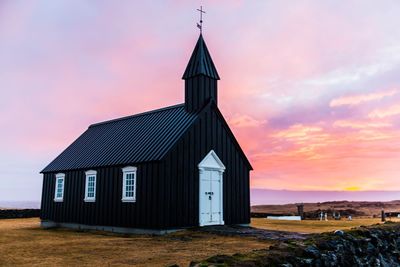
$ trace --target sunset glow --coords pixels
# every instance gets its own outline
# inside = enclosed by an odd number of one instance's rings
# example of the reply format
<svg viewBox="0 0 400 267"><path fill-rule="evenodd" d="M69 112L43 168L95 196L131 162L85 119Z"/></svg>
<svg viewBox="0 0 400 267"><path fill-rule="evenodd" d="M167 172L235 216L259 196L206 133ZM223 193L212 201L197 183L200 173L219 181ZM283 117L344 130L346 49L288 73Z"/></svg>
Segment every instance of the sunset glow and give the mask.
<svg viewBox="0 0 400 267"><path fill-rule="evenodd" d="M334 1L298 1L289 3L282 1L201 1L207 12L204 19L204 37L220 76L219 89L219 107L253 165L251 184L253 188L304 190L400 190L400 30L400 1L373 2L354 1L350 4L341 5ZM93 123L184 102L182 74L198 36L196 9L199 3L186 1L163 1L156 4L145 1L118 3L111 1L1 1L0 6L0 126L2 130L0 142L0 195L19 191L22 183L24 190L33 189L26 197L39 199L42 179L38 172Z"/></svg>

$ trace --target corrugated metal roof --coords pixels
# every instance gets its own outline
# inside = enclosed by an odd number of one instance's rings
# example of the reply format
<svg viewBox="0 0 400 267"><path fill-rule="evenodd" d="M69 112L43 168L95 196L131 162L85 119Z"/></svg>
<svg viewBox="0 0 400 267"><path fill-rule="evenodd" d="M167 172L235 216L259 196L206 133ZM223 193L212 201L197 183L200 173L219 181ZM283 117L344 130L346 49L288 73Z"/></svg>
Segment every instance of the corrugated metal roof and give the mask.
<svg viewBox="0 0 400 267"><path fill-rule="evenodd" d="M197 42L188 64L184 73L182 79L187 79L201 74L217 80L221 79L218 74L209 52L203 38L201 33Z"/></svg>
<svg viewBox="0 0 400 267"><path fill-rule="evenodd" d="M90 168L105 166L160 160L169 149L191 124L196 119L197 114L190 113L186 112L183 104L178 105L152 111L91 125L85 132L64 151L45 168L41 172L52 172L69 170L73 169Z"/></svg>

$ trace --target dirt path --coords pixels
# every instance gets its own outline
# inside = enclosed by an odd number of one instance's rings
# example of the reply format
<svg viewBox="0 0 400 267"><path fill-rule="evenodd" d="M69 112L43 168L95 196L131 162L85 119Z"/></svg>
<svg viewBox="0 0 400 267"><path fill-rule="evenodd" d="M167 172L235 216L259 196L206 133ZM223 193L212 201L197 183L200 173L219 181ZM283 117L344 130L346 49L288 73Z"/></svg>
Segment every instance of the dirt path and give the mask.
<svg viewBox="0 0 400 267"><path fill-rule="evenodd" d="M208 226L210 227L205 227L197 229L197 231L202 232L224 236L252 237L261 240L270 240L282 241L292 239L305 239L309 235L293 232L280 231L272 230L268 230L250 227L232 226Z"/></svg>

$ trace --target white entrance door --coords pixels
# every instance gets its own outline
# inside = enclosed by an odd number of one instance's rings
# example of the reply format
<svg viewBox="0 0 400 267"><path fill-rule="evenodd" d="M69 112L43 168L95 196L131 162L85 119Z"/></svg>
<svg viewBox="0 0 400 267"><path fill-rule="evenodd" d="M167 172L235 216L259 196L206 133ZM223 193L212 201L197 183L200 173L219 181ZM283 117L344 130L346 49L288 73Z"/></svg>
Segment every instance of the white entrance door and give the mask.
<svg viewBox="0 0 400 267"><path fill-rule="evenodd" d="M200 210L199 215L200 223L199 221L200 226L211 225L219 225L224 224L223 217L223 174L225 167L222 163L217 156L214 151L210 151L210 152L202 161L199 165L199 178L200 186L199 206Z"/></svg>

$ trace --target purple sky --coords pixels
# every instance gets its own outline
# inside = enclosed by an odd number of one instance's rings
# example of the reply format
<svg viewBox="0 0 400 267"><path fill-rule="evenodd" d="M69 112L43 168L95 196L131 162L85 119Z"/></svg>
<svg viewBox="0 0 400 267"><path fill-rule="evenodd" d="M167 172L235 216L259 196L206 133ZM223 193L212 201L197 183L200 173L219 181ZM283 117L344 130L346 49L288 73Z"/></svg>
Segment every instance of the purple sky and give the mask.
<svg viewBox="0 0 400 267"><path fill-rule="evenodd" d="M228 1L22 1L2 0L0 6L0 200L40 200L42 177L38 172L64 149L92 123L183 102L183 84L181 77L198 36L196 8L202 3L207 13L204 18L204 36L221 78L219 85L219 106L255 168L251 183L253 188L304 190L399 190L400 130L400 1L348 1L340 4L336 1Z"/></svg>

